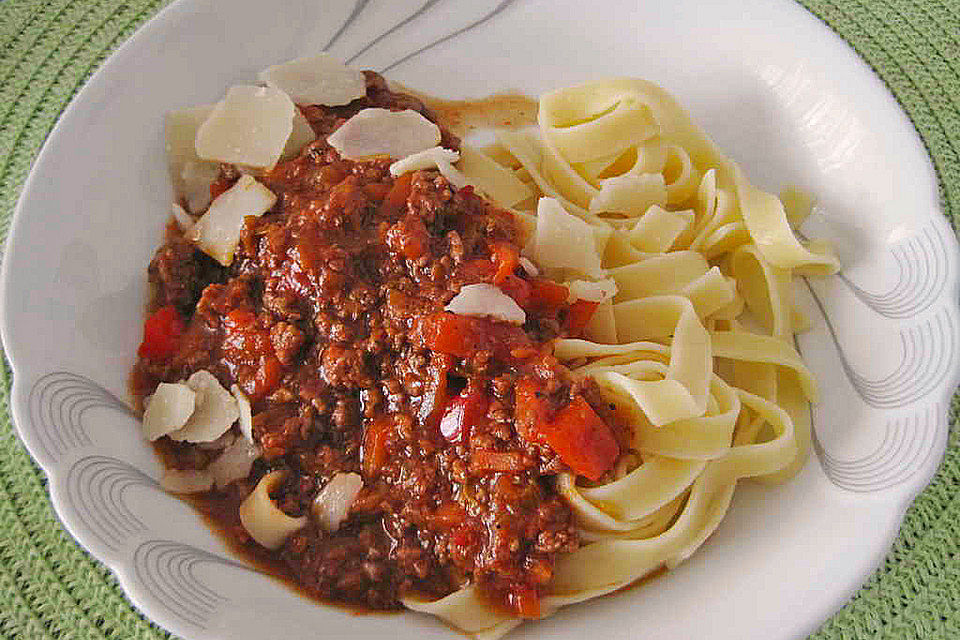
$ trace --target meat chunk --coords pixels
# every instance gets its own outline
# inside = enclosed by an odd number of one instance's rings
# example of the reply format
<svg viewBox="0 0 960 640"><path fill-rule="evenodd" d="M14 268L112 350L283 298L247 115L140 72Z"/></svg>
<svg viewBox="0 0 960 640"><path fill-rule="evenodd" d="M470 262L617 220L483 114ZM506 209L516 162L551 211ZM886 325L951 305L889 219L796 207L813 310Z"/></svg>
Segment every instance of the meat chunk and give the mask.
<svg viewBox="0 0 960 640"><path fill-rule="evenodd" d="M372 379L367 369L362 351L338 345L328 345L323 352L321 360L320 374L324 382L334 387L365 387L372 385Z"/></svg>
<svg viewBox="0 0 960 640"><path fill-rule="evenodd" d="M294 360L305 342L306 338L304 334L299 328L292 324L285 322L279 322L270 328L270 339L277 358L285 365L291 364Z"/></svg>
<svg viewBox="0 0 960 640"><path fill-rule="evenodd" d="M157 251L148 268L148 280L156 286L156 301L158 306L173 305L184 311L190 311L198 300L202 291L206 285L220 278L221 270L191 243L179 235L170 239Z"/></svg>

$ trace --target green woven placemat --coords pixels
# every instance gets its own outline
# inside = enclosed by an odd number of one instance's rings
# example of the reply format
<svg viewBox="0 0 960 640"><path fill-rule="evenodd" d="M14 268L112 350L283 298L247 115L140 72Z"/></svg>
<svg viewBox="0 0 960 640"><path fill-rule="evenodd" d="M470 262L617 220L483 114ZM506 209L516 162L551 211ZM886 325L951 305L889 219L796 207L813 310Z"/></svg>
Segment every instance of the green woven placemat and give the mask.
<svg viewBox="0 0 960 640"><path fill-rule="evenodd" d="M82 551L62 529L46 496L46 480L12 433L8 409L10 370L5 361L0 370L0 632L3 638L43 639L104 638L156 640L171 637L135 611L123 596L110 572ZM45 138L71 97L108 54L166 2L159 0L0 0L0 236L6 236L12 211L27 172ZM923 139L939 175L945 211L956 229L960 216L960 0L805 0L801 3L849 42L881 77L905 109ZM813 636L814 640L920 638L960 638L960 396L951 406L951 431L946 459L933 481L908 511L898 538L884 562L854 598Z"/></svg>

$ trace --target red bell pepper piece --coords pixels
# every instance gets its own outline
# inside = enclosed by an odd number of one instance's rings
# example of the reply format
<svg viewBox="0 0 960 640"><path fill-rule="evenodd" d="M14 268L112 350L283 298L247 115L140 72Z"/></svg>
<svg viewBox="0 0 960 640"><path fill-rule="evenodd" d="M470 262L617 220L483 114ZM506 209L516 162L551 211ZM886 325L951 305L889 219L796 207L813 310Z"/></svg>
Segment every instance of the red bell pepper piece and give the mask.
<svg viewBox="0 0 960 640"><path fill-rule="evenodd" d="M578 334L582 332L589 322L599 305L599 303L580 299L576 301L569 306L566 313L564 324L565 328L570 332L574 334Z"/></svg>
<svg viewBox="0 0 960 640"><path fill-rule="evenodd" d="M609 427L582 396L578 395L565 406L554 412L550 408L539 383L534 378L526 377L518 383L515 393L515 413L517 429L521 436L530 441L548 445L573 472L595 481L612 467L620 453L619 445Z"/></svg>
<svg viewBox="0 0 960 640"><path fill-rule="evenodd" d="M488 403L488 398L482 388L469 384L460 393L449 401L441 418L439 428L441 433L449 442L462 442L468 439L473 426L485 419Z"/></svg>
<svg viewBox="0 0 960 640"><path fill-rule="evenodd" d="M143 339L138 349L138 354L142 357L152 360L163 360L173 355L186 328L185 321L173 305L168 305L158 309L147 318L144 325Z"/></svg>
<svg viewBox="0 0 960 640"><path fill-rule="evenodd" d="M401 212L405 208L407 199L411 191L413 173L409 172L398 177L383 200L382 205L383 209L390 212Z"/></svg>
<svg viewBox="0 0 960 640"><path fill-rule="evenodd" d="M544 278L536 278L531 281L531 307L535 310L542 313L555 313L566 303L569 293L568 289L565 286Z"/></svg>
<svg viewBox="0 0 960 640"><path fill-rule="evenodd" d="M419 326L420 336L426 346L434 351L462 358L468 357L481 350L492 351L499 357L509 359L512 350L520 348L530 348L533 344L520 327L479 317L465 316L444 312L422 317Z"/></svg>
<svg viewBox="0 0 960 640"><path fill-rule="evenodd" d="M506 277L512 275L519 264L519 252L516 246L510 243L504 242L497 242L492 248L491 258L496 268L493 283L497 285L501 284Z"/></svg>

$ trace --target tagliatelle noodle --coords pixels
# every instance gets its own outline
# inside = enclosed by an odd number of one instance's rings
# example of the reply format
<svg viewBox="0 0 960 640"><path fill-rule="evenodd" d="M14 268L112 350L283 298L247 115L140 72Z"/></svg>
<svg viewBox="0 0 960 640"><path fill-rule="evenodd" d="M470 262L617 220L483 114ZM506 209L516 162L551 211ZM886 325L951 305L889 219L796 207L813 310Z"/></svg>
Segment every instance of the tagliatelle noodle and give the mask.
<svg viewBox="0 0 960 640"><path fill-rule="evenodd" d="M483 151L465 150L461 171L485 193L514 211L529 240L525 253L537 261L537 237L555 264L537 264L549 277L578 282L573 288L598 288L582 278L614 281L617 291L612 299L601 298L582 339L556 339L553 354L577 377L592 380L618 422L629 425L633 434L614 470L597 482L585 484L570 472L558 475L555 486L574 514L583 545L575 551L558 557L553 576L540 595L544 616L561 607L617 590L662 567L672 568L692 554L721 523L740 479L753 478L765 483L784 482L801 468L810 445L810 402L816 400L816 382L792 344L794 334L809 324L791 296L792 276L832 273L839 266L830 248L816 241L800 243L790 225L802 222L811 205L801 194L788 192L789 214L778 198L749 185L741 169L719 151L669 94L649 81L616 77L550 93L541 97L537 130L496 131L498 143ZM480 639L497 638L520 622L489 605L471 584L432 603L409 598L404 605L439 617ZM586 224L575 225L557 212L561 208ZM576 232L580 237L566 239L566 252L559 250L562 235ZM582 252L596 248L596 261Z"/></svg>

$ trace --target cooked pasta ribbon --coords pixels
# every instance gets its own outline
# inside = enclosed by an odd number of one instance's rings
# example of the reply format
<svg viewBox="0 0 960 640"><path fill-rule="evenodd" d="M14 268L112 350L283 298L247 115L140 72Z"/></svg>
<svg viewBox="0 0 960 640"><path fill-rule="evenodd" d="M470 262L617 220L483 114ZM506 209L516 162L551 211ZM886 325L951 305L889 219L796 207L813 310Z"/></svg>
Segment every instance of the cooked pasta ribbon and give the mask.
<svg viewBox="0 0 960 640"><path fill-rule="evenodd" d="M559 557L540 600L544 616L563 606L617 590L662 567L672 568L689 556L720 526L739 480L750 477L766 483L787 481L802 466L811 442L809 402L817 400L816 382L793 345L793 335L810 324L791 298L793 276L830 274L840 267L832 251L821 243L799 241L791 225L800 225L811 204L802 194L786 191L789 214L780 199L749 184L742 170L722 153L668 93L648 81L616 77L542 95L536 131L502 130L490 152L465 151L463 172L504 207L513 208L529 239L528 252L553 277L569 274L616 284L615 296L601 299L582 339L557 339L553 355L596 388L615 420L631 429L616 467L598 482L588 483L567 472L556 477L556 488L575 516L582 543L578 550ZM472 584L462 589L434 602L404 600L407 607L436 615L478 638L497 638L519 622L487 604Z"/></svg>

